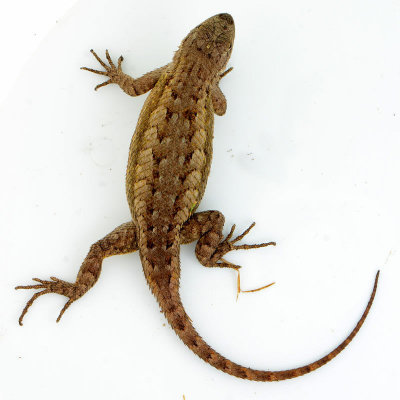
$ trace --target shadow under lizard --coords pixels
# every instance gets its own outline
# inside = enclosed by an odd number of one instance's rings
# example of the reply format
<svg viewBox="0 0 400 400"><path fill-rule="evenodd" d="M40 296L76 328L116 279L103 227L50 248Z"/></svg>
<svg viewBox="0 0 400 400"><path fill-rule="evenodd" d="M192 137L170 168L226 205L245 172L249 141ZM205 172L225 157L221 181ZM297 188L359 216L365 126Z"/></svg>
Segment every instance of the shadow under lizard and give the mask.
<svg viewBox="0 0 400 400"><path fill-rule="evenodd" d="M135 96L151 91L142 109L130 147L126 178L126 191L132 220L120 226L92 246L80 269L75 282L70 283L51 276L50 281L33 278L39 284L16 287L19 289L44 289L33 295L26 305L19 319L21 325L24 316L34 301L43 294L56 293L70 298L59 314L58 321L69 306L88 291L96 282L100 276L103 259L109 256L139 251L144 273L149 286L171 326L184 343L202 359L219 370L240 378L258 381L277 381L297 377L321 367L341 352L359 331L371 307L375 294L379 275L378 271L368 304L361 318L349 336L337 347L323 358L302 367L280 371L257 370L238 365L218 353L205 342L196 331L181 302L179 292L180 266L180 245L197 240L196 255L201 264L207 267L240 268L222 258L225 254L233 250L258 248L276 244L274 242L252 245L236 245L250 230L254 224L233 240L234 225L225 239L223 237L224 215L217 211L195 212L204 193L211 165L214 114L223 115L226 110L226 100L219 87L219 80L232 69L224 70L231 54L235 33L233 17L226 13L213 16L194 28L182 42L170 63L135 80L121 71L122 55L115 66L107 50L106 55L109 65L102 61L93 50L91 52L105 70L100 71L84 67L88 71L109 77L104 83L97 85L96 89L111 83L118 84L128 95Z"/></svg>

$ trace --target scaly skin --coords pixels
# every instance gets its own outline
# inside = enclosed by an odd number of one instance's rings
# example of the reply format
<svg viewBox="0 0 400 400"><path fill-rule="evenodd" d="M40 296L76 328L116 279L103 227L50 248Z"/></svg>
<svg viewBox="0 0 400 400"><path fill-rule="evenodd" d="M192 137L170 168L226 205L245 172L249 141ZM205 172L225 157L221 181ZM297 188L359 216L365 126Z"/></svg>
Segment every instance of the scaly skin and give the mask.
<svg viewBox="0 0 400 400"><path fill-rule="evenodd" d="M116 82L128 95L136 96L152 89L144 105L131 143L126 178L126 190L132 221L122 225L92 246L80 269L75 284L52 278L51 282L34 278L40 284L16 287L20 289L45 289L33 295L20 316L20 324L29 307L37 297L47 293L58 293L70 298L59 315L58 321L66 309L92 287L100 276L102 261L105 257L139 250L144 273L149 285L169 323L185 344L197 355L212 366L236 377L259 381L276 381L297 377L319 368L340 353L355 336L365 320L373 301L377 286L378 272L370 299L362 317L348 337L336 348L324 357L306 366L284 371L264 371L243 367L229 360L210 347L195 330L181 302L179 292L180 266L179 255L180 245L197 240L196 257L206 267L240 268L221 258L231 250L258 248L276 244L272 242L255 245L236 245L254 225L233 240L234 225L228 236L224 239L222 233L225 217L218 211L195 212L203 195L211 166L214 113L224 115L227 103L218 85L220 80L230 69L223 73L230 56L234 38L234 23L230 14L220 14L210 18L191 31L183 41L170 64L153 71L136 80L122 72L120 56L116 67L106 50L108 65L92 52L105 71L82 68L95 73L106 76L110 79L95 88Z"/></svg>

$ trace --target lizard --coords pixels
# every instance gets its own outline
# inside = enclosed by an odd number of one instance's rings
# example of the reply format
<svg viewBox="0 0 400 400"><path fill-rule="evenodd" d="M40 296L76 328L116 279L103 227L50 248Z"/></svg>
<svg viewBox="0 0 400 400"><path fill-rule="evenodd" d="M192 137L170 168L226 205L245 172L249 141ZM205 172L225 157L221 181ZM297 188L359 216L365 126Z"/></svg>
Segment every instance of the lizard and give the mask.
<svg viewBox="0 0 400 400"><path fill-rule="evenodd" d="M192 30L183 40L170 63L134 79L122 71L122 56L114 63L106 49L107 64L91 49L93 55L105 70L97 70L86 67L82 69L107 77L106 81L96 86L95 90L110 84L116 84L129 95L137 96L152 90L144 103L130 146L126 177L126 194L132 218L92 245L78 272L76 281L72 283L53 277L48 280L34 278L35 284L15 287L18 289L39 289L26 304L19 319L20 326L29 308L38 297L48 293L57 293L68 298L57 319L57 323L68 307L92 288L100 276L103 259L110 256L138 251L147 282L169 324L186 346L211 366L236 377L256 381L278 381L300 376L317 369L338 355L353 339L363 324L372 305L377 288L379 273L378 270L369 301L361 318L347 338L333 350L318 360L302 367L279 371L257 370L239 365L216 352L196 331L181 301L179 291L180 269L180 245L196 241L196 257L203 266L239 269L238 265L233 264L223 258L229 251L274 246L274 242L249 245L237 243L248 234L254 223L241 234L233 238L235 224L226 237L222 233L225 219L223 214L216 210L196 212L205 190L211 164L214 114L223 115L227 106L225 97L219 86L219 82L232 68L225 70L232 51L235 33L235 25L231 14L221 13L206 20Z"/></svg>

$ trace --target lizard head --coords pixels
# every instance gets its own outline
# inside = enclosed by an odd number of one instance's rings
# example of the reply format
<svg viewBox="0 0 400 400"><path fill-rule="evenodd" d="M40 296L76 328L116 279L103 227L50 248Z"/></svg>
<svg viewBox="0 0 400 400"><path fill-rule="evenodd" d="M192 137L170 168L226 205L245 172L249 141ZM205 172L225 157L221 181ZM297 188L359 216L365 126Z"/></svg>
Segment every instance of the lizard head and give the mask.
<svg viewBox="0 0 400 400"><path fill-rule="evenodd" d="M183 58L185 60L199 62L209 71L211 78L217 76L225 67L231 55L235 33L234 21L231 15L226 13L222 13L214 16L206 20L192 30L184 39L175 55L174 60L178 61Z"/></svg>

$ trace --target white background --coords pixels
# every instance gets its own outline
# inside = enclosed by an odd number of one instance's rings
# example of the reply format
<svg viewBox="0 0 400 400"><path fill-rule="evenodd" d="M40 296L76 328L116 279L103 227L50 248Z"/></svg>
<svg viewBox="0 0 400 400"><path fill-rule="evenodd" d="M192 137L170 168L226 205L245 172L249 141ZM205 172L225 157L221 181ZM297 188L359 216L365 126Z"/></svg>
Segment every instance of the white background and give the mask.
<svg viewBox="0 0 400 400"><path fill-rule="evenodd" d="M400 3L396 1L297 1L142 1L122 0L78 1L23 0L0 6L1 65L1 169L0 399L131 399L196 400L399 398L399 349L400 139ZM245 242L277 241L277 247L230 254L228 259L243 266L242 281L244 290L274 281L278 284L262 292L235 297L236 274L232 271L202 268L194 256L194 245L183 246L181 294L188 312L200 334L218 351L238 363L260 369L289 369L312 362L340 343L353 328L368 300L376 270L381 268L381 281L371 313L355 340L334 361L307 376L279 383L258 383L240 380L215 370L189 352L167 325L145 283L137 253L107 259L98 285L69 309L59 324L54 321L66 299L55 295L41 297L26 315L24 327L18 327L18 315L32 293L12 290L17 284L29 284L31 276L46 279L52 275L72 281L91 244L130 217L123 184L129 143L144 97L130 98L115 86L92 91L102 79L78 68L82 66L99 67L89 52L92 47L102 55L107 47L114 59L124 54L124 71L136 77L169 61L182 38L198 23L219 12L231 12L236 22L236 40L230 64L235 69L220 84L229 102L225 117L216 117L213 168L200 210L217 209L226 214L227 231L233 222L243 231L254 219L258 223Z"/></svg>

